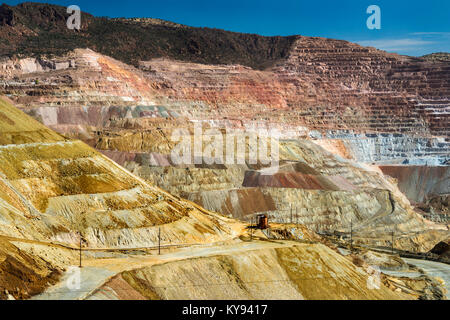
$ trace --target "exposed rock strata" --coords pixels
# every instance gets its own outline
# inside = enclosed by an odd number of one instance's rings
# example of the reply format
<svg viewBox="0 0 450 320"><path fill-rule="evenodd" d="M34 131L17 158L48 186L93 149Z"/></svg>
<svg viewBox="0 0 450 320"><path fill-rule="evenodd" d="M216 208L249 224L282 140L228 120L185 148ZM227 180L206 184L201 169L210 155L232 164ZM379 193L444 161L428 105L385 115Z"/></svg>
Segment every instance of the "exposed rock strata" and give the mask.
<svg viewBox="0 0 450 320"><path fill-rule="evenodd" d="M148 184L125 170L107 158L81 142L67 140L27 117L2 100L0 112L3 116L0 120L1 141L0 152L0 184L2 188L0 192L0 208L4 213L1 228L3 235L21 238L40 240L48 239L77 245L79 237L76 233L81 232L87 246L100 247L131 247L150 246L157 243L159 226L164 232L164 242L169 243L202 242L229 236L231 230L216 219L192 205ZM35 221L30 226L29 221Z"/></svg>
<svg viewBox="0 0 450 320"><path fill-rule="evenodd" d="M274 249L262 251L254 251L239 254L192 259L187 261L169 263L123 273L120 278L116 278L106 283L98 292L93 294L92 299L105 298L113 299L121 296L120 292L126 283L128 288L133 287L133 294L153 300L166 299L186 299L190 300L205 299L278 299L307 300L324 299L328 300L351 299L405 299L407 295L388 290L383 284L379 290L370 290L367 286L368 277L361 269L357 268L348 260L322 245L299 245L291 248ZM258 272L254 272L249 266L257 265ZM332 267L326 261L337 261Z"/></svg>
<svg viewBox="0 0 450 320"><path fill-rule="evenodd" d="M410 200L416 203L427 202L425 201L434 197L432 196L445 195L450 194L450 174L449 167L432 167L410 166L380 166L383 173L397 179L399 188Z"/></svg>

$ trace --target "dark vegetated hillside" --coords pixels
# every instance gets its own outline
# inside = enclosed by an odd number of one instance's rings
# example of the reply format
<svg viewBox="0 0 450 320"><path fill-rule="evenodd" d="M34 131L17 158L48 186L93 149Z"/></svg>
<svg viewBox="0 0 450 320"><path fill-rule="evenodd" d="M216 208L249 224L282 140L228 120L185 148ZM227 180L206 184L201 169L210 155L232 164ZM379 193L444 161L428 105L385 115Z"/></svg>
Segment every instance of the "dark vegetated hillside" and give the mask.
<svg viewBox="0 0 450 320"><path fill-rule="evenodd" d="M24 3L14 7L5 5L0 6L0 38L8 40L0 42L0 54L10 56L17 54L27 56L60 55L77 48L89 48L127 63L137 65L139 61L162 57L166 57L184 61L212 64L239 64L258 69L263 69L269 67L279 60L285 58L288 54L291 46L297 37L264 37L259 35L230 32L216 29L147 23L132 22L126 19L112 19L101 17L94 17L86 13L82 13L82 27L80 31L70 30L66 27L66 21L69 15L64 7L45 4L31 3Z"/></svg>
<svg viewBox="0 0 450 320"><path fill-rule="evenodd" d="M423 56L422 58L426 60L433 61L450 61L450 53L442 52L437 52L439 53L434 53Z"/></svg>

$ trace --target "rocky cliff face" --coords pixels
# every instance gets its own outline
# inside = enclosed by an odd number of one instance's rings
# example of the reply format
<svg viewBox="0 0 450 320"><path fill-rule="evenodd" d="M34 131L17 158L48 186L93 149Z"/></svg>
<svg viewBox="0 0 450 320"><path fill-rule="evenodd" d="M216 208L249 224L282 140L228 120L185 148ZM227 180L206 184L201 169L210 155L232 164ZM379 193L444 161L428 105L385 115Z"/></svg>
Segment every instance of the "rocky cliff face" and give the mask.
<svg viewBox="0 0 450 320"><path fill-rule="evenodd" d="M79 141L67 140L27 117L4 101L1 101L0 117L2 138L0 149L0 194L1 208L5 215L1 226L2 234L7 236L39 240L49 239L75 245L79 242L77 233L81 232L88 246L101 247L134 247L156 244L158 229L168 227L165 233L166 241L173 243L180 242L202 241L198 230L207 230L204 240L225 236L230 230L226 228L222 229L220 221L194 206L155 187L134 176L104 156ZM198 219L199 224L187 233L181 231L186 221ZM27 225L26 221L34 221L33 225Z"/></svg>
<svg viewBox="0 0 450 320"><path fill-rule="evenodd" d="M243 223L219 215L224 214L249 222L259 213L269 214L271 224L303 225L318 232L348 234L353 227L355 244L392 246L392 231L396 236L394 245L399 249L426 252L448 237L448 225L429 221L415 211L410 202L419 202L436 191L440 197L450 193L446 174L449 158L449 61L414 58L392 54L343 41L311 37L270 38L191 28L153 20L114 20L89 17L79 34L68 32L63 25L65 15L60 7L38 5L36 16L30 15L33 3L16 7L2 6L0 12L0 34L11 40L0 54L18 50L20 55L2 56L0 62L0 93L9 97L0 103L0 233L37 261L31 263L28 256L11 255L28 266L37 288L42 289L44 281L56 281L56 273L74 259L71 254L50 253L49 249L36 250L36 246L49 246L48 239L58 244L57 252L78 245L80 231L84 247L102 250L150 247L156 245L160 228L165 244L209 244L221 241L241 242L236 237L247 237ZM226 129L279 129L279 171L273 172L250 156L251 143L245 140L244 162L233 164L175 164L171 157L175 144L170 138L176 130L184 129L184 136L194 140L194 123L219 130L227 138ZM134 297L157 298L180 298L177 292L164 293L148 290L156 269L166 272L165 266L151 267L148 260L133 259L130 274L118 257L107 269L122 273L116 284L131 289ZM294 278L299 275L298 261L291 266L286 265L285 254L269 251L264 242L249 262L252 269L263 261L271 261L290 283L292 297L308 298ZM227 270L237 274L246 273L237 256L230 258L205 258L184 263L194 270L203 270L206 282L205 262L225 278ZM353 278L362 281L355 268L340 261L337 265L349 274L342 289L347 297L359 297L350 284ZM92 37L106 30L117 40L117 32L136 35L120 43ZM42 45L54 37L41 29L48 23L56 24L60 47ZM327 292L325 284L314 297L343 297L340 292ZM258 292L249 287L235 292L241 298L255 297ZM330 254L330 259L341 259L314 246L312 255ZM188 297L205 297L205 291L191 291ZM192 277L192 272L185 270L179 276L183 281ZM13 107L9 100L39 122L32 120ZM165 41L148 43L155 34ZM209 292L208 297L221 297L221 292ZM177 254L157 263L173 262ZM143 44L139 51L128 40ZM47 256L48 265L42 265L41 256ZM99 267L99 261L91 261L92 267ZM282 292L274 287L274 298ZM224 278L230 286L235 279ZM219 53L221 47L231 48Z"/></svg>
<svg viewBox="0 0 450 320"><path fill-rule="evenodd" d="M171 195L135 176L82 142L62 137L13 107L7 99L1 98L0 103L0 237L0 267L1 299L51 298L96 299L213 299L225 297L271 299L291 298L300 299L331 299L354 298L379 299L415 299L415 295L399 292L381 283L381 290L375 292L367 288L368 272L334 251L335 249L316 243L322 239L304 226L294 227L292 232L301 232L303 244L292 241L267 241L267 236L260 231L255 234L255 242L248 243L249 235L242 223L206 210L190 202ZM83 255L83 288L78 292L67 287L68 267L78 263L78 253ZM171 245L189 246L188 250L172 250L157 258L149 253L158 241L159 233L164 246ZM212 276L228 291L208 289L203 283L210 283ZM196 285L197 290L181 290L175 286L169 286L173 281ZM265 289L267 276L273 276L270 295ZM271 198L262 196L268 203L259 209L274 208ZM167 275L164 283L154 277L155 273ZM175 278L169 277L177 269ZM316 279L313 289L309 284ZM248 205L255 210L259 208Z"/></svg>
<svg viewBox="0 0 450 320"><path fill-rule="evenodd" d="M448 138L444 131L435 131L432 118L447 123L445 114L428 117L412 108L411 101L424 98L427 91L432 97L447 100L448 78L442 72L448 65L392 55L340 41L309 38L302 38L295 43L288 59L270 70L262 71L235 65L211 66L160 59L141 63L140 70L89 50L78 50L56 60L34 61L42 67L4 67L4 92L27 112L45 124L66 135L81 139L147 180L173 193L189 198L214 211L230 213L240 218L263 211L252 208L247 211L226 206L229 190L239 188L277 188L282 195L271 200L275 205L274 220L286 221L287 188L318 191L326 198L327 192L335 191L346 206L352 203L353 192L366 188L367 206L351 211L340 209L344 216L336 220L335 204L329 203L325 208L311 210L301 222L317 230L346 230L354 217L359 216L360 223L376 222L366 230L377 230L387 236L393 220L377 219L377 208L385 208L383 215L400 214L387 204L372 205L370 199L378 197L375 189L383 189L397 195L399 208L408 212L412 209L397 187L374 169L362 168L339 156L370 163L444 163L448 157ZM280 161L300 164L291 170L261 179L258 166L250 165L201 166L179 167L171 163L170 155L174 145L170 140L173 130L183 128L192 133L192 120L202 121L207 127L228 128L278 128L282 133ZM407 212L393 228L413 237L429 228L419 217ZM300 192L294 204L306 210L324 202L318 198L307 205L310 195ZM208 191L213 196L220 189L223 198L210 207L204 200ZM406 67L418 69L423 76L422 81L400 80L396 77L414 77ZM312 218L317 210L334 213L323 221ZM318 144L339 155L330 157ZM42 65L55 65L59 63L64 67L43 69ZM398 103L395 107L381 107Z"/></svg>
<svg viewBox="0 0 450 320"><path fill-rule="evenodd" d="M432 167L408 166L381 166L380 168L383 172L385 174L397 179L400 190L412 201L416 203L421 203L436 196L448 194L450 189L450 179L448 166Z"/></svg>
<svg viewBox="0 0 450 320"><path fill-rule="evenodd" d="M448 161L448 152L449 66L447 62L432 62L389 54L340 41L302 37L294 43L288 58L270 70L258 71L240 66L211 66L164 60L155 60L141 63L141 71L91 51L78 50L64 57L47 60L7 60L2 64L4 83L2 92L9 95L49 126L60 125L63 132L80 125L101 127L108 126L111 119L123 118L176 117L219 121L230 126L243 126L243 118L270 126L282 128L297 135L308 134L315 138L343 142L348 154L358 161L398 164L441 165Z"/></svg>

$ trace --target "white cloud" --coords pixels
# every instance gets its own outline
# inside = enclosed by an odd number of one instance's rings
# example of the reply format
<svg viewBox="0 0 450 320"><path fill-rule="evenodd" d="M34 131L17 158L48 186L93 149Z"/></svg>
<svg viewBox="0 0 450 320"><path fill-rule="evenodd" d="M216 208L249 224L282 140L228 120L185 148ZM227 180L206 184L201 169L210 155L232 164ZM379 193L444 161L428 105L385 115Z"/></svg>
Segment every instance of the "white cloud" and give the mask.
<svg viewBox="0 0 450 320"><path fill-rule="evenodd" d="M441 36L448 37L450 36L450 32L413 32L415 33L410 33L410 35L419 36Z"/></svg>
<svg viewBox="0 0 450 320"><path fill-rule="evenodd" d="M382 50L389 51L399 51L404 52L413 51L419 48L423 48L423 47L434 43L433 41L429 41L418 39L403 38L405 39L387 39L371 40L357 41L357 43L363 46L369 46L377 48Z"/></svg>

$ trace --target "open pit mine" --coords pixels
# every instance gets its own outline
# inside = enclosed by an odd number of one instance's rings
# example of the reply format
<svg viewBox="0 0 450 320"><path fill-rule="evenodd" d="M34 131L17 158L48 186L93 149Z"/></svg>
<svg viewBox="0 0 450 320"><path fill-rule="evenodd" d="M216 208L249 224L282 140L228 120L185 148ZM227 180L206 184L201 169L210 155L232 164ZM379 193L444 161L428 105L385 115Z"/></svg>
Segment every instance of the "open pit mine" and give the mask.
<svg viewBox="0 0 450 320"><path fill-rule="evenodd" d="M27 3L14 7L0 6L0 35L9 41L0 48L0 299L110 299L114 300L317 299L356 299L381 300L448 299L450 287L450 166L450 61L446 59L417 58L390 53L340 40L300 36L271 38L194 28L153 19L105 19L87 15L80 32L65 30L66 8L48 5ZM256 158L250 139L244 138L242 161L226 162L217 160L231 150L223 149L212 158L182 164L173 162L174 134L179 131L189 141L195 141L195 124L219 133L224 142L232 131L244 133L276 129L277 170ZM136 30L162 36L158 50L144 42L140 56L123 44L110 48L118 34L129 32L130 43L135 43ZM217 54L214 39L226 35L224 43L236 52ZM100 40L92 35L102 27L111 29L111 39ZM190 36L186 49L177 49L180 34ZM45 24L53 24L57 37L49 42ZM259 45L271 52L261 57Z"/></svg>

